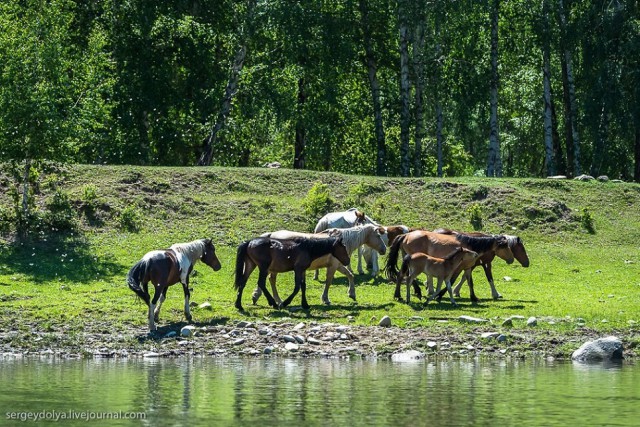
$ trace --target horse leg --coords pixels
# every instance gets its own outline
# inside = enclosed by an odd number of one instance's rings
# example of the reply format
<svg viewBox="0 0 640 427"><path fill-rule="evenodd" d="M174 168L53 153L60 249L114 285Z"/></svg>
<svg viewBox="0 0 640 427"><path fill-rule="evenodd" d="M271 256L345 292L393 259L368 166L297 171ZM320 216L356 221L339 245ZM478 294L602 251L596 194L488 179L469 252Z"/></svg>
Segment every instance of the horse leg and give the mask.
<svg viewBox="0 0 640 427"><path fill-rule="evenodd" d="M486 264L482 264L482 266L485 272L486 277L490 285L492 294L492 298L495 300L503 298L502 296L497 290L495 286L492 274L491 262Z"/></svg>
<svg viewBox="0 0 640 427"><path fill-rule="evenodd" d="M161 284L155 285L154 283L154 296L149 305L148 319L149 321L149 328L150 332L156 332L157 328L154 321L155 307L159 299L166 284Z"/></svg>
<svg viewBox="0 0 640 427"><path fill-rule="evenodd" d="M300 289L301 284L298 275L297 271L295 274L295 284L293 292L280 304L280 307L285 307L289 305Z"/></svg>
<svg viewBox="0 0 640 427"><path fill-rule="evenodd" d="M358 271L358 274L362 275L364 272L362 265L362 246L359 246L357 250L358 252L358 263L357 267Z"/></svg>
<svg viewBox="0 0 640 427"><path fill-rule="evenodd" d="M440 303L441 299L447 291L447 289L446 288L441 290L440 292L440 287L439 285L436 291L437 295L436 294L435 299ZM458 279L457 278L460 273L460 271L456 272L458 273L453 273L451 277L450 278L450 282L454 282ZM470 286L471 290L471 293L474 297L473 292L471 285Z"/></svg>
<svg viewBox="0 0 640 427"><path fill-rule="evenodd" d="M275 302L278 306L280 305L282 301L278 293L277 287L276 285L277 273L276 273L271 272L269 276L272 292L272 296Z"/></svg>
<svg viewBox="0 0 640 427"><path fill-rule="evenodd" d="M158 301L158 303L154 311L154 318L155 322L159 322L159 315L161 307L166 298L166 294L168 289L168 286L166 286L163 291Z"/></svg>
<svg viewBox="0 0 640 427"><path fill-rule="evenodd" d="M354 276L351 271L350 271L344 266L340 264L339 266L338 264L337 270L339 271L347 277L349 284L348 292L348 296L353 300L356 301L356 297L355 284Z"/></svg>
<svg viewBox="0 0 640 427"><path fill-rule="evenodd" d="M450 277L445 280L446 287L450 297L450 300L452 305L457 307L457 304L453 296L451 282Z"/></svg>
<svg viewBox="0 0 640 427"><path fill-rule="evenodd" d="M465 274L462 275L461 279L458 283L453 290L453 293L455 297L460 297L460 291L462 286L468 278L468 275L466 271L465 270Z"/></svg>
<svg viewBox="0 0 640 427"><path fill-rule="evenodd" d="M239 281L237 281L237 296L235 304L236 309L242 311L243 309L241 301L242 297L243 290L251 274L256 267L255 263L246 260L244 267L244 271Z"/></svg>
<svg viewBox="0 0 640 427"><path fill-rule="evenodd" d="M377 251L372 249L370 252L371 254L371 260L370 258L371 267L370 272L372 277L376 277L378 275L379 271L379 256Z"/></svg>
<svg viewBox="0 0 640 427"><path fill-rule="evenodd" d="M186 320L190 323L192 322L192 316L190 310L190 293L188 281L188 277L184 284L183 282L184 300L184 312Z"/></svg>
<svg viewBox="0 0 640 427"><path fill-rule="evenodd" d="M252 294L252 301L253 305L257 305L257 302L260 297L262 295L262 291L261 290L257 285Z"/></svg>
<svg viewBox="0 0 640 427"><path fill-rule="evenodd" d="M439 277L438 278L437 284L435 292L431 293L427 299L427 303L432 300L436 299L439 303L440 301L440 291L443 279ZM431 282L432 280L432 276L428 276L428 281ZM446 292L446 288L444 291Z"/></svg>
<svg viewBox="0 0 640 427"><path fill-rule="evenodd" d="M331 303L328 296L328 291L333 279L336 269L335 267L330 265L331 266L327 266L326 279L324 289L321 298L323 304L327 305L331 305Z"/></svg>
<svg viewBox="0 0 640 427"><path fill-rule="evenodd" d="M296 272L296 277L297 275L296 281L300 280L301 297L302 301L302 308L305 310L309 310L310 307L307 301L306 296L306 269L299 272L301 273Z"/></svg>
<svg viewBox="0 0 640 427"><path fill-rule="evenodd" d="M274 308L278 308L280 304L277 304L272 296L269 292L266 287L266 279L269 273L267 265L264 267L260 267L259 270L258 286L262 291L266 298L269 305Z"/></svg>

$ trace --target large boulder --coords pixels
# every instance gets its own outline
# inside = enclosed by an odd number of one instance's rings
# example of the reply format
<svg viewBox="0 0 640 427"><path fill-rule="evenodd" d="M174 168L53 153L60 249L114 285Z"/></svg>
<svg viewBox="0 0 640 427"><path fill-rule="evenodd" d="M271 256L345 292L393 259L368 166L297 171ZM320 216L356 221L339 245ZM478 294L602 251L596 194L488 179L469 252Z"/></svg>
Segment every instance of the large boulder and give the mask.
<svg viewBox="0 0 640 427"><path fill-rule="evenodd" d="M572 354L572 360L583 362L593 362L619 360L623 359L623 346L621 340L614 336L608 336L610 337L601 338L594 341L590 341L585 343Z"/></svg>

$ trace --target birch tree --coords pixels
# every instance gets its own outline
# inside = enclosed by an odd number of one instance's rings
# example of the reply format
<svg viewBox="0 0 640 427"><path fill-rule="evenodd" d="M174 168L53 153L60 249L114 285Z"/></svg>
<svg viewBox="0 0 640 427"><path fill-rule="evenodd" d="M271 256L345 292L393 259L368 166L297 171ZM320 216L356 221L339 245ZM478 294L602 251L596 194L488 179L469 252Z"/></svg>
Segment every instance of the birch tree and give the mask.
<svg viewBox="0 0 640 427"><path fill-rule="evenodd" d="M543 73L544 127L545 163L547 176L552 176L556 174L555 169L555 164L553 156L552 114L551 79L551 59L549 29L548 25L549 7L547 0L543 0L542 5L543 35L542 33Z"/></svg>
<svg viewBox="0 0 640 427"><path fill-rule="evenodd" d="M492 0L491 5L491 77L490 100L490 127L489 150L487 169L487 176L492 177L502 177L502 164L500 146L498 119L498 90L499 86L498 63L498 34L499 12L499 0Z"/></svg>
<svg viewBox="0 0 640 427"><path fill-rule="evenodd" d="M406 4L401 0L398 5L400 56L400 100L401 104L400 119L400 168L401 176L409 176L410 170L410 104L409 100L410 94L409 57L408 45L409 41L409 33L407 11Z"/></svg>

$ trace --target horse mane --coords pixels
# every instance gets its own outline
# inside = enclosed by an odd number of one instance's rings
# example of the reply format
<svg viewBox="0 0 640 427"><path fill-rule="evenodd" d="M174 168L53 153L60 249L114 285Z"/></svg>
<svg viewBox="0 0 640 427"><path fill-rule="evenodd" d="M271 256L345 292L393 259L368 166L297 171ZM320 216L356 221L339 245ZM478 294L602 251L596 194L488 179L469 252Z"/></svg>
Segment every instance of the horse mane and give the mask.
<svg viewBox="0 0 640 427"><path fill-rule="evenodd" d="M205 239L200 239L191 242L185 243L181 243L173 244L170 249L180 253L187 257L192 265L200 258L201 258L205 250Z"/></svg>
<svg viewBox="0 0 640 427"><path fill-rule="evenodd" d="M441 259L445 260L449 260L459 253L463 251L463 248L460 246L458 246L450 253Z"/></svg>
<svg viewBox="0 0 640 427"><path fill-rule="evenodd" d="M521 243L521 239L517 236L511 235L503 235L507 240L509 249L510 248L512 248Z"/></svg>
<svg viewBox="0 0 640 427"><path fill-rule="evenodd" d="M455 235L459 234L459 233L450 229L444 228L439 228L432 231L435 233L447 235Z"/></svg>
<svg viewBox="0 0 640 427"><path fill-rule="evenodd" d="M348 253L350 254L365 242L366 233L375 232L377 226L370 224L362 225L344 229L336 228L328 229L322 232L335 237L341 236Z"/></svg>
<svg viewBox="0 0 640 427"><path fill-rule="evenodd" d="M485 252L491 250L496 242L500 240L502 236L473 236L465 234L455 233L454 235L458 241L468 247L472 250L476 252Z"/></svg>

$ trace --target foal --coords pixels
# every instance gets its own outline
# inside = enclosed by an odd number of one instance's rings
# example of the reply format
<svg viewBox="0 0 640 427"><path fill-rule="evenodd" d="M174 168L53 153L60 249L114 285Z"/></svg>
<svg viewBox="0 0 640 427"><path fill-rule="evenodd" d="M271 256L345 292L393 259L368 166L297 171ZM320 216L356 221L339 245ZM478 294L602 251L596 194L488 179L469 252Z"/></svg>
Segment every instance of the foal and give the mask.
<svg viewBox="0 0 640 427"><path fill-rule="evenodd" d="M402 280L406 277L406 302L410 303L410 292L411 286L415 278L420 274L424 272L430 281L434 276L438 279L436 292L428 297L427 302L433 299L440 291L441 285L444 280L450 296L451 303L455 306L457 305L452 295L451 282L452 275L462 262L475 260L479 254L462 247L458 247L444 258L436 258L420 252L406 255L403 259L402 265L397 278L396 288L400 287Z"/></svg>

